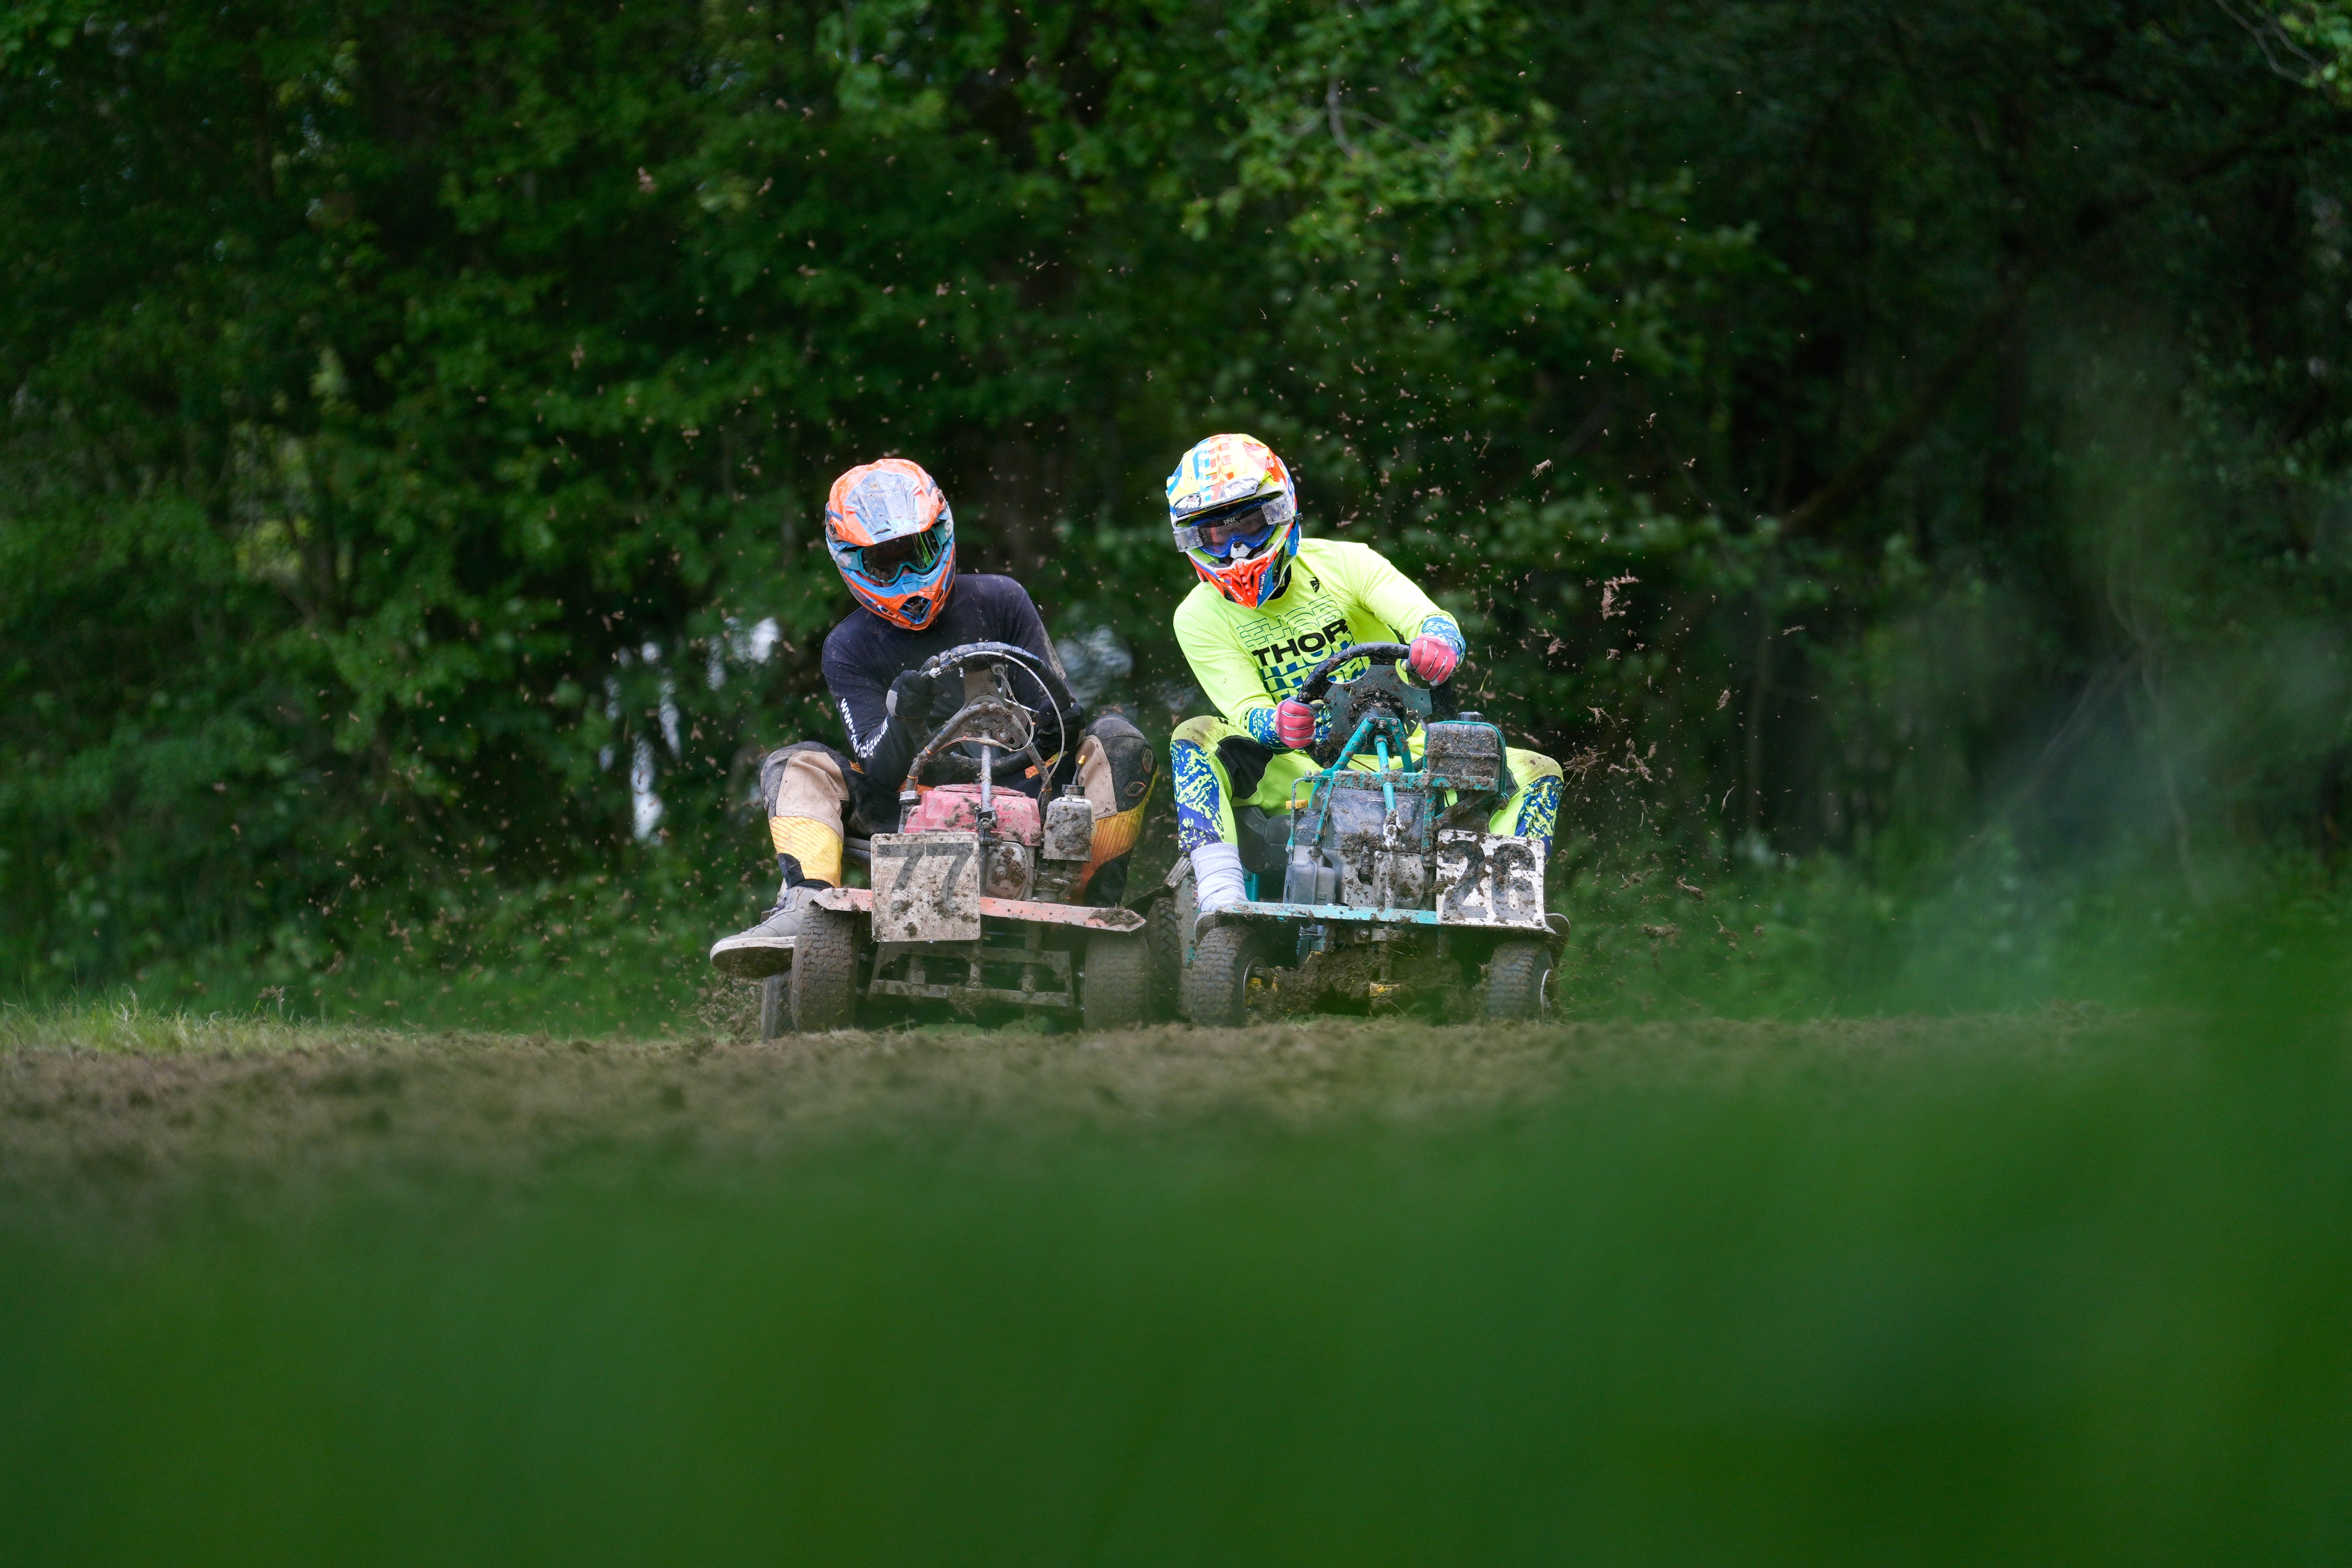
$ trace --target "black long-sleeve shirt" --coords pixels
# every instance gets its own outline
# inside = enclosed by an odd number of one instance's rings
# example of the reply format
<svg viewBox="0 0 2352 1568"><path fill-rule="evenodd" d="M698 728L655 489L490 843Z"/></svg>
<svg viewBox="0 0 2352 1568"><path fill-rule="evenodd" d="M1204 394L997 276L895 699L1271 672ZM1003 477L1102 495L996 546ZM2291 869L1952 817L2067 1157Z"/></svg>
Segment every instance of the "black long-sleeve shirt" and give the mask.
<svg viewBox="0 0 2352 1568"><path fill-rule="evenodd" d="M887 698L894 679L947 648L975 642L998 640L1038 655L1053 672L1066 699L1067 680L1035 605L1017 581L1002 575L958 574L947 600L930 624L919 632L903 629L859 607L828 634L822 654L822 674L841 712L852 752L865 775L867 788L894 799L908 766L924 742L961 706L961 689L952 677L942 682L939 705L930 715L889 715ZM1038 752L1048 758L1062 749L1066 769L1074 757L1084 715L1073 700L1065 707L1034 677L1017 668L1013 678L1015 695L1039 714ZM1058 707L1065 730L1057 730L1052 716ZM1008 777L1007 787L1023 787Z"/></svg>

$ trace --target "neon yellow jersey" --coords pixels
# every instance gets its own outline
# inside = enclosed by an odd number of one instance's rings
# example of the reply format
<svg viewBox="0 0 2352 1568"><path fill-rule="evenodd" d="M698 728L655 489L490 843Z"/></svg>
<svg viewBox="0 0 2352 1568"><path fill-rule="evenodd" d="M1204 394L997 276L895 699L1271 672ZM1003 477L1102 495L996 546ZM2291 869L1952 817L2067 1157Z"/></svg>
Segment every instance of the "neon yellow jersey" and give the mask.
<svg viewBox="0 0 2352 1568"><path fill-rule="evenodd" d="M1463 652L1464 639L1457 623L1376 551L1366 545L1310 537L1302 540L1284 593L1258 609L1238 606L1202 582L1178 606L1171 624L1198 685L1225 721L1269 746L1277 744L1273 731L1273 705L1297 690L1308 672L1329 653L1354 643L1410 640L1423 634L1444 637Z"/></svg>

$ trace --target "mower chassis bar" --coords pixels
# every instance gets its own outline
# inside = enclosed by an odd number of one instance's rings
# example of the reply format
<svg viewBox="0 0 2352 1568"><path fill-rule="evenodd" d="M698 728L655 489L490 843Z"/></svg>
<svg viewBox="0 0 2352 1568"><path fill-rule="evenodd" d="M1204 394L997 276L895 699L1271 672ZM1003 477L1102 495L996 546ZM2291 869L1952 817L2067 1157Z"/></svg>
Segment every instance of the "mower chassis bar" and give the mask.
<svg viewBox="0 0 2352 1568"><path fill-rule="evenodd" d="M1202 917L1208 927L1255 921L1338 921L1373 924L1408 924L1441 930L1516 932L1539 940L1564 941L1565 921L1555 926L1551 921L1561 917L1547 916L1544 927L1479 921L1443 921L1435 910L1412 909L1380 909L1337 905L1317 905L1245 901L1224 906Z"/></svg>
<svg viewBox="0 0 2352 1568"><path fill-rule="evenodd" d="M1436 927L1441 923L1435 910L1400 908L1381 909L1351 906L1243 901L1223 906L1205 917L1211 926L1255 920L1275 920L1319 921L1329 921L1390 924L1414 924Z"/></svg>
<svg viewBox="0 0 2352 1568"><path fill-rule="evenodd" d="M1080 906L1030 900L982 897L978 902L982 918L1065 925L1123 933L1142 930L1147 921L1139 911L1118 907ZM839 911L872 914L872 889L835 888L818 892L812 900L817 906Z"/></svg>

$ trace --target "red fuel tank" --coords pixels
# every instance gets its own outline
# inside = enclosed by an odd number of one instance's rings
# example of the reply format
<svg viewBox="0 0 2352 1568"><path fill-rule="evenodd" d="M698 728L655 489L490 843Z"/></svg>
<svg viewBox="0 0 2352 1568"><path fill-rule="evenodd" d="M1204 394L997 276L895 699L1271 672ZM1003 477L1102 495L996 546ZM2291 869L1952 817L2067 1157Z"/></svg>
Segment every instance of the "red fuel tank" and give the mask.
<svg viewBox="0 0 2352 1568"><path fill-rule="evenodd" d="M904 832L977 831L980 791L976 783L938 785L926 791L903 827ZM1042 842L1042 816L1037 802L1025 795L1000 788L992 793L998 837L1034 847Z"/></svg>

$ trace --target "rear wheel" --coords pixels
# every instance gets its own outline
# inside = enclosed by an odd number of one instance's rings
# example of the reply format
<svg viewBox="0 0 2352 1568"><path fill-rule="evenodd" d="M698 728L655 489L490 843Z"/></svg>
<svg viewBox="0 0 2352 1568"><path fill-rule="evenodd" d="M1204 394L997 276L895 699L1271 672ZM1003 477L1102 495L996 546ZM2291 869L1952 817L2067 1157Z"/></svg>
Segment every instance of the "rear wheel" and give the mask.
<svg viewBox="0 0 2352 1568"><path fill-rule="evenodd" d="M854 914L812 906L804 910L794 941L793 964L787 975L791 1026L796 1033L813 1033L848 1027L854 1020L857 991L856 920Z"/></svg>
<svg viewBox="0 0 2352 1568"><path fill-rule="evenodd" d="M766 977L761 983L758 1038L763 1042L777 1038L787 1033L790 1005L787 973L779 973Z"/></svg>
<svg viewBox="0 0 2352 1568"><path fill-rule="evenodd" d="M1083 1024L1089 1031L1130 1028L1143 1021L1148 1005L1152 966L1150 948L1144 932L1125 933L1098 931L1088 934L1084 952L1084 972L1080 1000Z"/></svg>
<svg viewBox="0 0 2352 1568"><path fill-rule="evenodd" d="M1213 928L1198 938L1192 964L1184 975L1183 993L1190 1019L1198 1027L1238 1027L1248 1021L1248 979L1256 956L1247 926L1225 925Z"/></svg>
<svg viewBox="0 0 2352 1568"><path fill-rule="evenodd" d="M1547 943L1513 942L1496 947L1487 973L1486 1015L1491 1021L1535 1021L1549 1016L1552 1000L1553 956Z"/></svg>
<svg viewBox="0 0 2352 1568"><path fill-rule="evenodd" d="M1161 1021L1176 1015L1179 1007L1183 972L1183 942L1176 896L1162 893L1148 906L1145 936L1149 949L1149 973L1147 990L1147 1017Z"/></svg>

